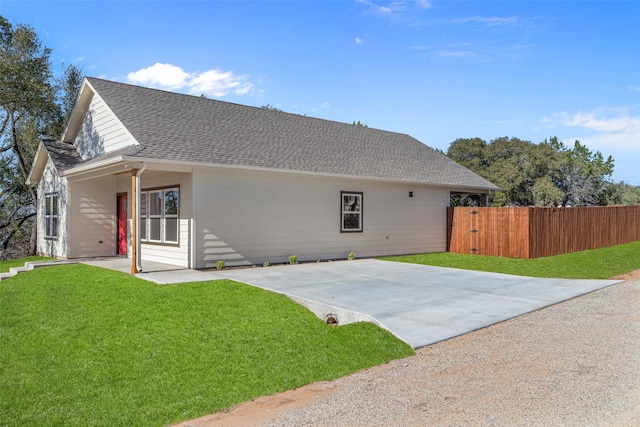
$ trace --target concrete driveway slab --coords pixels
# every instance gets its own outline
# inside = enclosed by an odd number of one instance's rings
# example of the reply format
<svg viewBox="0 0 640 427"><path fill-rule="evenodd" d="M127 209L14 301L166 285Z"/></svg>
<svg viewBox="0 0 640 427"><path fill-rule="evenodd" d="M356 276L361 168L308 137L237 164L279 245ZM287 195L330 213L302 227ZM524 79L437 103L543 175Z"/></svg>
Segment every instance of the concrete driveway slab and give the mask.
<svg viewBox="0 0 640 427"><path fill-rule="evenodd" d="M544 279L368 259L363 260L287 265L218 271L201 271L171 268L146 264L150 268L138 277L163 284L214 280L227 278L284 294L306 307L322 319L334 316L340 325L358 321L371 321L385 328L415 348L421 347L494 324L620 282L615 280L586 280Z"/></svg>
<svg viewBox="0 0 640 427"><path fill-rule="evenodd" d="M368 320L381 325L415 348L421 347L500 322L619 282L611 280L584 280L544 279L392 262L369 259L363 260L236 270L223 272L228 278L285 294L302 303L320 317L337 316L338 323L347 323L341 317L349 321Z"/></svg>

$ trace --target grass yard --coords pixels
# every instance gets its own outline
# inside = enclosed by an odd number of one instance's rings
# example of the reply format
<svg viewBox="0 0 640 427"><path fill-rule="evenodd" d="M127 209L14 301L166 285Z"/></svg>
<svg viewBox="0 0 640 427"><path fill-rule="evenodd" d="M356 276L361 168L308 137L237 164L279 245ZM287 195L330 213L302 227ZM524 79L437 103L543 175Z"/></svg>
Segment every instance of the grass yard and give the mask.
<svg viewBox="0 0 640 427"><path fill-rule="evenodd" d="M4 272L8 272L10 268L15 267L24 267L25 262L44 261L51 261L55 259L39 256L32 256L30 257L22 258L18 259L6 260L0 261L0 273Z"/></svg>
<svg viewBox="0 0 640 427"><path fill-rule="evenodd" d="M409 346L373 324L361 323L336 327L327 326L310 312L283 296L231 281L221 281L161 286L117 272L79 264L46 268L20 274L0 283L0 426L51 425L159 426L211 413L257 397L295 388L316 381L333 379L368 367L413 354Z"/></svg>
<svg viewBox="0 0 640 427"><path fill-rule="evenodd" d="M586 251L548 257L532 259L519 259L450 253L440 253L387 257L380 259L403 262L456 268L536 277L553 278L597 279L605 279L640 269L640 241L627 244Z"/></svg>

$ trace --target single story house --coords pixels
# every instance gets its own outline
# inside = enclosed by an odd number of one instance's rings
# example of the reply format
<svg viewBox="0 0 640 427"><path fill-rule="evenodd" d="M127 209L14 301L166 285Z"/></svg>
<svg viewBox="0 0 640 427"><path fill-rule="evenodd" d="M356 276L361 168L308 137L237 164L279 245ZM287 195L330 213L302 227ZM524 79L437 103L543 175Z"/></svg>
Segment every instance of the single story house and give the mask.
<svg viewBox="0 0 640 427"><path fill-rule="evenodd" d="M446 212L451 192L488 193L498 187L408 135L137 86L93 78L85 78L61 141L42 140L35 157L28 182L37 187L38 253L65 258L126 256L132 258L132 272L140 271L146 260L193 268L211 268L221 259L229 266L285 262L294 253L301 260L345 259L352 250L360 257L444 251L446 247Z"/></svg>

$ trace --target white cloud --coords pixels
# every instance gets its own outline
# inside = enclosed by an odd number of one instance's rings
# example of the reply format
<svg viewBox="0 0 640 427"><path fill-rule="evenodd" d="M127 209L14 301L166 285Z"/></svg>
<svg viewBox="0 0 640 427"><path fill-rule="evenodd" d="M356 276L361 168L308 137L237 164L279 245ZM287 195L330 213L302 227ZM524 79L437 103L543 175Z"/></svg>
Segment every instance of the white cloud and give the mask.
<svg viewBox="0 0 640 427"><path fill-rule="evenodd" d="M420 8L427 9L431 8L431 2L427 0L399 1L395 1L384 4L377 2L366 0L356 0L356 2L366 5L373 12L380 15L391 15L403 12L412 6L416 5Z"/></svg>
<svg viewBox="0 0 640 427"><path fill-rule="evenodd" d="M460 58L475 57L480 57L481 55L476 52L469 50L439 50L434 52L436 56L445 57L456 57Z"/></svg>
<svg viewBox="0 0 640 427"><path fill-rule="evenodd" d="M230 71L223 72L217 69L212 69L199 74L195 73L191 75L191 79L188 82L189 92L193 94L198 94L202 93L218 97L224 96L230 92L233 92L238 95L243 95L248 93L252 89L252 84L245 82L247 76L236 76Z"/></svg>
<svg viewBox="0 0 640 427"><path fill-rule="evenodd" d="M222 97L230 93L241 95L249 93L254 85L248 81L248 75L236 75L231 71L224 71L217 69L212 69L202 72L196 72L188 73L180 67L170 64L157 63L152 66L127 74L127 81L131 83L161 89L181 91L185 90L191 94L198 95L203 94L216 97Z"/></svg>
<svg viewBox="0 0 640 427"><path fill-rule="evenodd" d="M471 43L467 42L457 43L450 43L439 46L437 45L426 45L409 47L409 49L421 52L425 55L446 58L450 58L473 59L477 61L490 61L496 58L518 59L528 56L532 46L524 44L511 44L494 41L490 41L482 43Z"/></svg>
<svg viewBox="0 0 640 427"><path fill-rule="evenodd" d="M484 24L491 27L506 26L510 26L518 24L520 20L517 16L503 17L482 17L477 16L473 17L467 17L454 19L449 22L458 24L475 23L479 23Z"/></svg>
<svg viewBox="0 0 640 427"><path fill-rule="evenodd" d="M569 113L565 112L557 113L549 117L545 117L542 122L553 128L563 126L582 129L586 135L576 138L583 142L587 142L601 150L605 151L614 149L633 150L637 152L640 148L640 116L633 116L623 109L607 109L602 108L589 112L583 112Z"/></svg>
<svg viewBox="0 0 640 427"><path fill-rule="evenodd" d="M324 101L319 107L312 108L312 112L316 112L322 109L326 109L330 108L330 104L328 101Z"/></svg>
<svg viewBox="0 0 640 427"><path fill-rule="evenodd" d="M544 31L549 23L554 21L554 18L542 15L538 16L523 17L519 16L472 16L462 17L444 20L439 22L457 25L474 25L479 28L491 30L492 31L517 29L518 31L535 32Z"/></svg>
<svg viewBox="0 0 640 427"><path fill-rule="evenodd" d="M355 41L355 43L359 45L360 44L364 43L364 39L359 37L356 37L354 41Z"/></svg>
<svg viewBox="0 0 640 427"><path fill-rule="evenodd" d="M156 88L177 89L185 86L186 82L189 77L189 74L183 71L182 68L169 64L157 63L150 67L141 69L137 71L129 73L127 76L127 80L131 83L148 86Z"/></svg>
<svg viewBox="0 0 640 427"><path fill-rule="evenodd" d="M594 112L578 112L573 114L569 114L565 112L559 114L565 126L575 126L606 133L636 133L640 132L640 117L631 117L625 114L615 117L598 117L599 111Z"/></svg>

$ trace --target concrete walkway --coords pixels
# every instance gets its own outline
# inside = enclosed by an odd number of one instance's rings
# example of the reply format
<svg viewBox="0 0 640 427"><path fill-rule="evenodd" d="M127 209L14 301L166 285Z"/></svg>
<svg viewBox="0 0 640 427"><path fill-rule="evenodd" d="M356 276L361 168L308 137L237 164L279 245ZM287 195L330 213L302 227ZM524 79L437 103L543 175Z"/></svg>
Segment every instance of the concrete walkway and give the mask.
<svg viewBox="0 0 640 427"><path fill-rule="evenodd" d="M586 280L544 279L393 262L370 259L363 260L262 267L220 271L197 271L144 262L143 266L147 271L136 276L162 284L215 280L227 278L284 294L308 308L323 320L333 316L340 325L357 321L371 321L385 328L415 348L421 347L494 324L620 282L615 280ZM129 260L94 261L89 264L112 268Z"/></svg>
<svg viewBox="0 0 640 427"><path fill-rule="evenodd" d="M69 260L57 260L55 261L35 261L25 262L24 266L18 267L11 267L8 272L4 272L0 273L0 281L13 277L19 273L31 271L35 269L53 266L62 265L75 264L77 261Z"/></svg>

